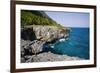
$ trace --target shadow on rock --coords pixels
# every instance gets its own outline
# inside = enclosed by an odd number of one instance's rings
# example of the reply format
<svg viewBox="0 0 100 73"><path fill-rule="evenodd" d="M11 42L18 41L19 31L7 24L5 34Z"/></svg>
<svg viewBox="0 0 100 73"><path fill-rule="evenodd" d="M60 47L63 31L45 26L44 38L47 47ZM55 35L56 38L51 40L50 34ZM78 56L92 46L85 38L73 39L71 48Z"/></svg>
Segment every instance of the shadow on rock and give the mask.
<svg viewBox="0 0 100 73"><path fill-rule="evenodd" d="M35 33L34 33L32 28L24 28L22 29L21 30L21 38L24 40L28 40L32 41L36 39L36 37Z"/></svg>

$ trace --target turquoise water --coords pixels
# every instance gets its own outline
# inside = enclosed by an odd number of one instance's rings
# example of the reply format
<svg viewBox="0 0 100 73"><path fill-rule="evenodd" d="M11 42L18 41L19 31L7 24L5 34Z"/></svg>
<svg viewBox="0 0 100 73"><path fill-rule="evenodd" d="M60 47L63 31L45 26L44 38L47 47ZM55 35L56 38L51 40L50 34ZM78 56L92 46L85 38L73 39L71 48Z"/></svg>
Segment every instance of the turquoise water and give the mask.
<svg viewBox="0 0 100 73"><path fill-rule="evenodd" d="M51 45L52 50L50 49L53 53L62 54L66 55L64 54L71 56L75 56L86 59L89 59L89 28L71 28L71 30L70 34L69 39L66 39L60 40L52 44Z"/></svg>
<svg viewBox="0 0 100 73"><path fill-rule="evenodd" d="M71 28L70 36L68 40L63 41L59 41L54 44L54 51L62 54L66 54L70 56L77 56L82 58L89 59L89 28Z"/></svg>

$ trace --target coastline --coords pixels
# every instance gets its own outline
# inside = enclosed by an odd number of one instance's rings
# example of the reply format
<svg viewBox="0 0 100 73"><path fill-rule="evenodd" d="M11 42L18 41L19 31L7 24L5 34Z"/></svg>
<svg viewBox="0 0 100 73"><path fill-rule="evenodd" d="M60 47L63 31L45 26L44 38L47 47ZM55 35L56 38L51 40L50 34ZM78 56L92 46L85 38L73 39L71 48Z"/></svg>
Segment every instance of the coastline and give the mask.
<svg viewBox="0 0 100 73"><path fill-rule="evenodd" d="M25 57L29 59L25 61L22 57L21 61L22 63L26 63L37 62L48 62L61 61L69 61L80 60L84 60L84 59L77 57L65 55L60 55L49 52L45 52L35 55L27 56Z"/></svg>

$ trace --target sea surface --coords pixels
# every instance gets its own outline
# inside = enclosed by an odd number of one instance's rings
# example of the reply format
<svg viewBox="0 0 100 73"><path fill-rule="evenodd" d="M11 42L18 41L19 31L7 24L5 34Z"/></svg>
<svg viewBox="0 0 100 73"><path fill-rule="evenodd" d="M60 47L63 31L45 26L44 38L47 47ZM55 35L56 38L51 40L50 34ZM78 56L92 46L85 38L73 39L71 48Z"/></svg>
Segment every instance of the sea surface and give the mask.
<svg viewBox="0 0 100 73"><path fill-rule="evenodd" d="M61 39L56 42L52 44L50 44L52 49L51 51L58 54L60 54L64 55L62 54L66 55L78 57L86 59L89 59L89 28L71 28L69 39L67 38L65 39Z"/></svg>

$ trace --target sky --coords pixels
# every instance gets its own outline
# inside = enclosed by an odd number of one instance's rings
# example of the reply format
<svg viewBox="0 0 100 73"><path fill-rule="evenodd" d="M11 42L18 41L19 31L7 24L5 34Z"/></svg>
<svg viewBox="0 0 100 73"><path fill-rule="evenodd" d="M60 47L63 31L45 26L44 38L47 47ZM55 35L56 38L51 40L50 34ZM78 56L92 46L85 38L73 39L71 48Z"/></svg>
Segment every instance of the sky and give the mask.
<svg viewBox="0 0 100 73"><path fill-rule="evenodd" d="M80 12L82 13L76 12L58 12L46 11L46 14L58 23L62 24L63 26L70 27L84 27L82 28L87 27L88 29L89 25L89 22L90 18L89 20L90 14L88 13L84 13Z"/></svg>

